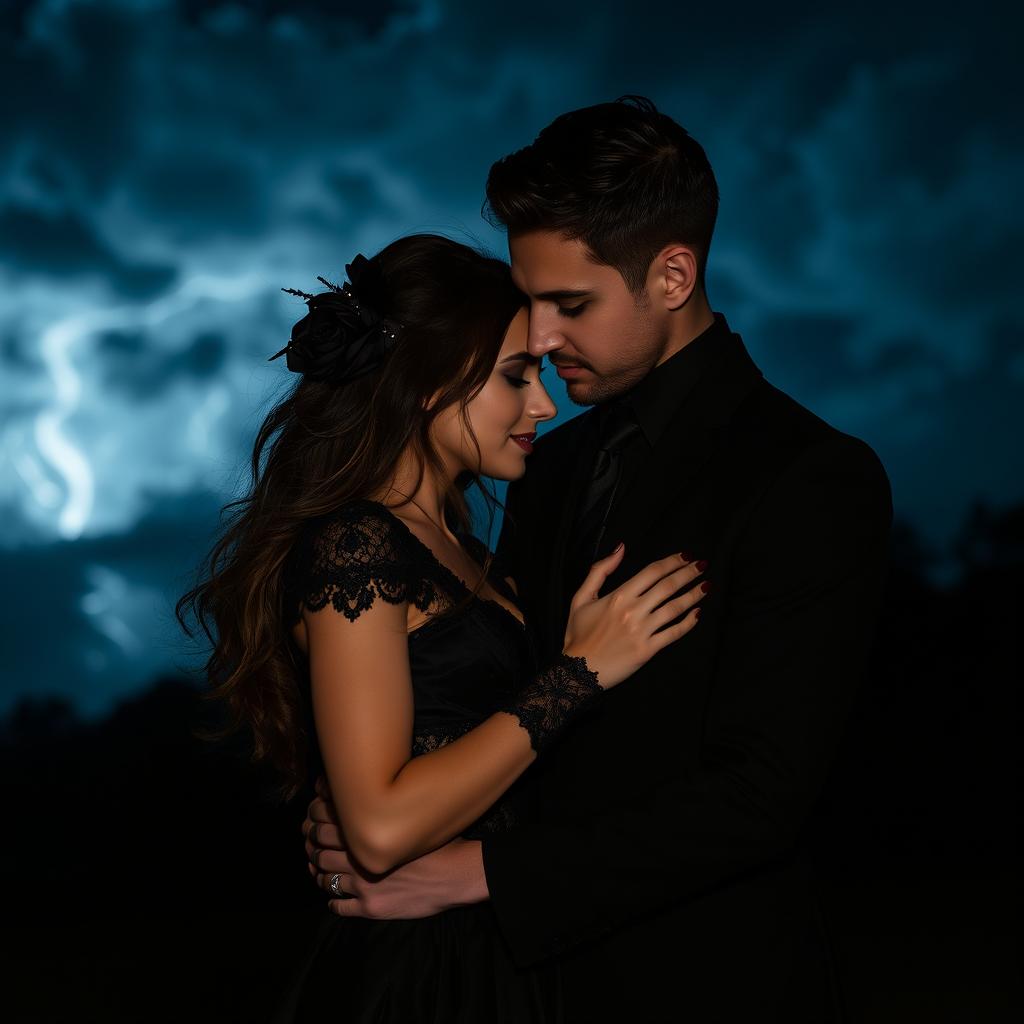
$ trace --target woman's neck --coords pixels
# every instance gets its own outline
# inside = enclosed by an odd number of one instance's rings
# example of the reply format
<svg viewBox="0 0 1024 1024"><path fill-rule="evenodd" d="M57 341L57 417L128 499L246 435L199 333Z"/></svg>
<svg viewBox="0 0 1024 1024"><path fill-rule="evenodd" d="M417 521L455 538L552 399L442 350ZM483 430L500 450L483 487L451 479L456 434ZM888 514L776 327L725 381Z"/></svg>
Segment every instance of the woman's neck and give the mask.
<svg viewBox="0 0 1024 1024"><path fill-rule="evenodd" d="M457 544L457 540L447 527L444 520L444 489L428 466L416 487L419 470L415 460L405 454L391 480L373 499L389 506L399 506L403 518L433 526Z"/></svg>

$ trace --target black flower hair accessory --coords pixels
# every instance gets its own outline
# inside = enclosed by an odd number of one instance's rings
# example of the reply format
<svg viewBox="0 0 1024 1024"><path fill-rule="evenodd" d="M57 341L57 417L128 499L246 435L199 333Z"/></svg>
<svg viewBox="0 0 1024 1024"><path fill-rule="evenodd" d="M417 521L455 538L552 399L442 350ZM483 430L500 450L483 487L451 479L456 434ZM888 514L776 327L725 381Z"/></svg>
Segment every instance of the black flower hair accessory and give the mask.
<svg viewBox="0 0 1024 1024"><path fill-rule="evenodd" d="M331 290L313 295L287 287L281 290L305 298L309 312L293 326L289 343L267 361L286 355L286 365L290 371L302 373L307 378L342 385L365 375L381 365L393 349L402 326L378 312L386 305L386 290L378 264L358 254L345 268L349 280L339 287L322 277L316 278Z"/></svg>

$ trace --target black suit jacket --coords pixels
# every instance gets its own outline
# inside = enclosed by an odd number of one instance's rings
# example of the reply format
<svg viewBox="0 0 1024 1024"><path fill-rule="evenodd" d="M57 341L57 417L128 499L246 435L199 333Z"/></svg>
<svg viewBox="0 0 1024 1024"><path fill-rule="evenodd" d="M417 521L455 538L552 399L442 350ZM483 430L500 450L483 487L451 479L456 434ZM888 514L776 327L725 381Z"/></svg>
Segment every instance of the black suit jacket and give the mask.
<svg viewBox="0 0 1024 1024"><path fill-rule="evenodd" d="M483 856L494 912L515 959L522 966L560 957L569 1021L828 1021L841 1019L829 957L800 851L800 831L828 773L867 655L881 595L892 511L887 474L868 445L833 428L765 381L737 335L726 330L704 362L697 382L610 511L606 538L627 544L623 561L601 593L613 589L651 561L683 549L709 560L710 591L698 626L585 711L531 769L539 791L539 818L512 833L485 838ZM498 553L512 572L543 661L560 653L570 600L580 581L563 579L564 557L578 498L595 453L595 415L592 409L538 439L525 476L510 485Z"/></svg>

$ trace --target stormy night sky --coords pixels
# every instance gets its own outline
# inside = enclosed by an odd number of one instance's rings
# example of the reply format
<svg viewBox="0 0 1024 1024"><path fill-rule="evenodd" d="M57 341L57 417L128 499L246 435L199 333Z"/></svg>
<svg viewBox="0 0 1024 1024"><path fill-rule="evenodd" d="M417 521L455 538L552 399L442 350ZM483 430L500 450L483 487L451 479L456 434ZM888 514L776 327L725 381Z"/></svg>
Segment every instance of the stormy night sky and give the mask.
<svg viewBox="0 0 1024 1024"><path fill-rule="evenodd" d="M972 7L858 5L823 14L817 5L733 5L726 13L703 13L694 6L439 2L388 3L23 0L0 7L0 174L0 497L4 643L0 711L25 693L66 695L85 714L99 714L161 673L190 665L171 607L214 534L219 507L239 491L256 427L269 405L293 383L281 362L267 363L305 307L280 287L314 290L316 274L338 279L345 263L409 231L440 231L505 253L504 242L479 216L487 168L563 111L632 92L648 95L703 142L716 171L723 201L707 281L712 307L725 313L770 381L877 450L892 477L898 518L918 532L937 580L949 573L950 546L975 501L1000 509L1024 498L1018 408L1024 395L1024 346L1017 274L1024 221L1018 193L1024 170L1013 45L1021 27ZM576 414L554 373L545 375L563 418Z"/></svg>

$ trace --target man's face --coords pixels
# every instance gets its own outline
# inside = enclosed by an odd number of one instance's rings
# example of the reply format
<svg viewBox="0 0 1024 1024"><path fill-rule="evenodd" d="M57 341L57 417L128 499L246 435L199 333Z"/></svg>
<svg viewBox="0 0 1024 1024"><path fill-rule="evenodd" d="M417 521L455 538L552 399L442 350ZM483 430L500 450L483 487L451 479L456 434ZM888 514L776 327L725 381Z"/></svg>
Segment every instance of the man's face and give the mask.
<svg viewBox="0 0 1024 1024"><path fill-rule="evenodd" d="M625 392L642 379L657 362L667 340L667 311L655 301L639 305L618 270L591 262L585 244L550 231L534 231L509 237L512 276L517 286L531 299L527 348L538 359L546 355L565 382L569 399L577 405L593 405Z"/></svg>

